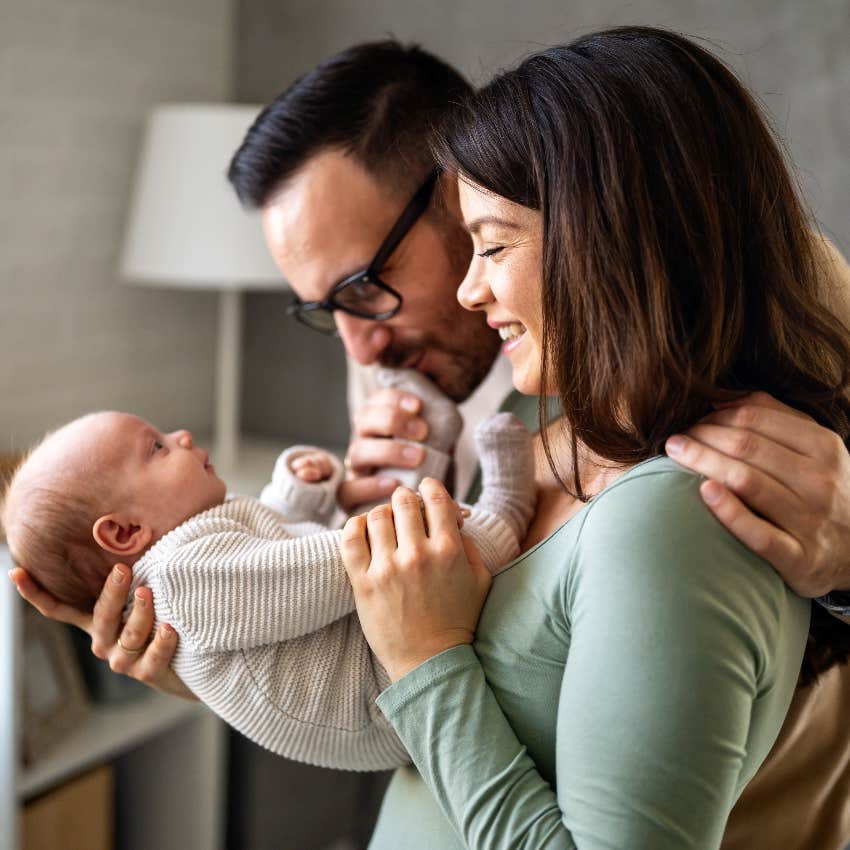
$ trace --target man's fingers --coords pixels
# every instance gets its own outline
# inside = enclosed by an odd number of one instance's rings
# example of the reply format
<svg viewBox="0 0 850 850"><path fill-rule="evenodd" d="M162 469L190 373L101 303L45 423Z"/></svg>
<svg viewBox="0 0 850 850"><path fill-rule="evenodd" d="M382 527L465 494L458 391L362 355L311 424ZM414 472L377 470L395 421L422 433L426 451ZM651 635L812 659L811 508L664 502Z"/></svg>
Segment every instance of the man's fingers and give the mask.
<svg viewBox="0 0 850 850"><path fill-rule="evenodd" d="M428 426L424 419L417 414L422 405L415 396L409 396L417 402L416 412L403 408L397 400L383 404L368 404L353 414L354 433L360 437L394 437L422 441L426 439L428 434Z"/></svg>
<svg viewBox="0 0 850 850"><path fill-rule="evenodd" d="M68 605L59 601L35 582L23 568L14 568L10 573L10 578L14 583L19 594L42 615L50 619L72 625L89 633L91 625L91 616Z"/></svg>
<svg viewBox="0 0 850 850"><path fill-rule="evenodd" d="M748 429L716 424L706 419L689 429L688 437L731 458L742 461L771 476L791 482L795 480L803 473L807 458L769 438Z"/></svg>
<svg viewBox="0 0 850 850"><path fill-rule="evenodd" d="M739 405L714 411L702 419L700 424L709 424L749 431L771 440L796 453L802 453L806 456L819 456L831 442L831 432L806 417L754 405Z"/></svg>
<svg viewBox="0 0 850 850"><path fill-rule="evenodd" d="M369 504L383 500L389 500L394 490L398 487L400 482L396 478L383 476L368 476L368 477L349 479L342 482L337 491L337 502L344 512L351 513L359 506Z"/></svg>
<svg viewBox="0 0 850 850"><path fill-rule="evenodd" d="M688 468L720 483L733 492L751 508L784 528L793 527L793 520L805 507L787 486L748 463L735 459L713 447L693 438L677 435L677 439L671 438L666 446L669 455L675 460Z"/></svg>
<svg viewBox="0 0 850 850"><path fill-rule="evenodd" d="M369 474L374 470L387 467L408 468L416 468L423 462L425 455L424 449L420 446L402 442L397 440L381 438L363 438L354 441L350 444L347 456L350 468L355 472Z"/></svg>
<svg viewBox="0 0 850 850"><path fill-rule="evenodd" d="M728 402L719 403L714 406L718 409L725 409L749 405L759 406L792 415L798 418L807 419L811 422L811 417L801 411L791 407L778 400L768 393L761 391L757 391L746 395Z"/></svg>
<svg viewBox="0 0 850 850"><path fill-rule="evenodd" d="M703 483L700 488L702 498L711 511L726 528L748 548L781 570L787 582L789 575L793 575L793 570L787 568L799 562L803 555L802 545L790 535L757 516L733 493L716 481L710 480ZM790 581L792 589L797 590Z"/></svg>

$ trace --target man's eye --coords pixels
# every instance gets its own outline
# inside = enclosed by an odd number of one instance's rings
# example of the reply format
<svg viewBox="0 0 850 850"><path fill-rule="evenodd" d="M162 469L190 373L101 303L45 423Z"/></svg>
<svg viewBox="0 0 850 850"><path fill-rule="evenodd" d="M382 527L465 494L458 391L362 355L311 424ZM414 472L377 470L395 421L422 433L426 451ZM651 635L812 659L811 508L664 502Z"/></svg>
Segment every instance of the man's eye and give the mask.
<svg viewBox="0 0 850 850"><path fill-rule="evenodd" d="M486 250L477 254L483 258L487 258L492 256L502 251L505 248L502 246L498 246Z"/></svg>

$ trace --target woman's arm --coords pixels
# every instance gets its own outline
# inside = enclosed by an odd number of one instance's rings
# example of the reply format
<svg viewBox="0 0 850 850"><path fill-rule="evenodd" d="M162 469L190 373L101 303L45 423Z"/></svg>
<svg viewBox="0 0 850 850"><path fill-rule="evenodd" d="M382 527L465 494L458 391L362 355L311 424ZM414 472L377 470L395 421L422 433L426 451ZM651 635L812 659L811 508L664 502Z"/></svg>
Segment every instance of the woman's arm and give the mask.
<svg viewBox="0 0 850 850"><path fill-rule="evenodd" d="M637 502L626 493L624 516L602 498L590 508L564 594L564 613L572 639L557 710L557 793L541 776L502 713L472 647L459 644L421 663L397 680L378 700L444 811L471 850L518 848L717 848L728 813L745 776L767 754L793 692L807 626L807 606L787 592L769 568L719 529L699 502L696 478L678 473L687 485L652 500L642 491ZM364 631L378 635L379 656L394 673L381 634L416 629L411 613L391 627L376 597L384 593L355 572L352 578ZM385 622L377 628L370 611L379 609Z"/></svg>

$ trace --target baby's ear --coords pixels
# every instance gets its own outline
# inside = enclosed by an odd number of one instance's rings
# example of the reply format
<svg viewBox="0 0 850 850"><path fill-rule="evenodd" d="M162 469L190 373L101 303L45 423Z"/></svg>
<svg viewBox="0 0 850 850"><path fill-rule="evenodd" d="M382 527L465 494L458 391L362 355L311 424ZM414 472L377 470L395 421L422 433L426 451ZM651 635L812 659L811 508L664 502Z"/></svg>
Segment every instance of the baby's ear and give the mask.
<svg viewBox="0 0 850 850"><path fill-rule="evenodd" d="M152 539L152 530L149 526L135 524L129 521L126 517L119 514L113 513L99 518L93 525L92 533L95 540L100 547L109 552L121 556L126 556L138 554L145 549Z"/></svg>

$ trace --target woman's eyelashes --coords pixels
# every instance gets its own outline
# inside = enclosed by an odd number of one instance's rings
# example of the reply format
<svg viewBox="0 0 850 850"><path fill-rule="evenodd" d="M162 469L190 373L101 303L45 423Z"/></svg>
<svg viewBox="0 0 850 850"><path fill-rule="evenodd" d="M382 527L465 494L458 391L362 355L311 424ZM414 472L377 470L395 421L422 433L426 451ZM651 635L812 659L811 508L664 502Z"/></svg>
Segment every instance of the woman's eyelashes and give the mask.
<svg viewBox="0 0 850 850"><path fill-rule="evenodd" d="M497 246L485 250L477 254L480 257L484 258L488 258L504 250L504 246Z"/></svg>

